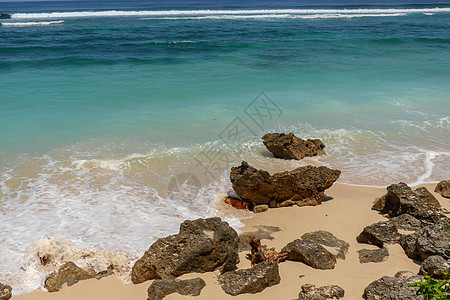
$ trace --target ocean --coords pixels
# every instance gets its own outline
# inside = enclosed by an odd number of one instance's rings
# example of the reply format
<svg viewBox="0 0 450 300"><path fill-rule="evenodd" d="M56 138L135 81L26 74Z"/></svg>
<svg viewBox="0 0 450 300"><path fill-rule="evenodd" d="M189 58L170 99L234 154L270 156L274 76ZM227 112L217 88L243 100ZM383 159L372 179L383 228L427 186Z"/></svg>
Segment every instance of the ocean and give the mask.
<svg viewBox="0 0 450 300"><path fill-rule="evenodd" d="M11 13L11 19L0 19L0 245L0 282L11 284L16 295L39 288L52 266L42 267L39 258L44 252L60 262L70 259L100 269L113 263L118 276L127 281L132 263L158 238L176 233L182 220L219 215L236 229L250 213L227 208L219 199L232 188L228 176L231 167L245 160L255 167L274 172L288 170L308 164L323 165L342 170L339 183L370 186L384 186L402 181L412 185L450 179L450 2L322 1L180 1L96 1L0 2L0 13ZM262 143L261 136L268 132L293 132L301 138L320 138L325 143L327 155L298 161L274 159Z"/></svg>

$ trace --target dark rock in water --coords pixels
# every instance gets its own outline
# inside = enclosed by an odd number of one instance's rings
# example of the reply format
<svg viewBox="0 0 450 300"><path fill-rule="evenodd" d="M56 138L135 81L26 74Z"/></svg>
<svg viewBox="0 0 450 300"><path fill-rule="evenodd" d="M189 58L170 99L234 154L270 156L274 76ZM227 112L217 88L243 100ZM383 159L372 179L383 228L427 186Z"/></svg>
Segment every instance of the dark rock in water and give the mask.
<svg viewBox="0 0 450 300"><path fill-rule="evenodd" d="M10 19L11 17L11 15L6 13L0 13L0 19Z"/></svg>
<svg viewBox="0 0 450 300"><path fill-rule="evenodd" d="M420 187L413 191L419 196L419 197L429 204L434 206L438 208L442 207L441 206L439 202L434 196L431 192L429 192L427 188L423 187Z"/></svg>
<svg viewBox="0 0 450 300"><path fill-rule="evenodd" d="M185 280L171 279L158 279L153 282L147 290L148 294L148 300L161 300L168 295L173 293L177 293L181 295L192 296L198 296L206 285L205 281L200 278L196 278L192 279Z"/></svg>
<svg viewBox="0 0 450 300"><path fill-rule="evenodd" d="M383 248L370 250L372 249L362 249L357 251L359 255L359 262L362 263L371 263L369 262L378 263L385 261L389 257L389 253L387 248L385 247Z"/></svg>
<svg viewBox="0 0 450 300"><path fill-rule="evenodd" d="M331 247L335 248L336 252L335 254L336 258L341 259L345 259L345 256L348 252L350 245L346 242L335 237L332 233L321 230L303 234L300 239L306 240L310 240L318 243L324 246Z"/></svg>
<svg viewBox="0 0 450 300"><path fill-rule="evenodd" d="M402 215L395 217L394 216L391 220L397 227L399 229L410 231L415 231L419 230L422 226L420 221L414 217L408 214L402 214Z"/></svg>
<svg viewBox="0 0 450 300"><path fill-rule="evenodd" d="M427 258L434 255L440 255L446 259L450 258L445 253L450 243L450 218L446 218L432 225L427 226L409 235L403 236L400 240L400 244L409 258L423 261Z"/></svg>
<svg viewBox="0 0 450 300"><path fill-rule="evenodd" d="M95 278L97 274L93 269L85 270L78 267L75 263L71 262L67 262L59 268L57 272L51 273L45 282L45 288L50 292L54 292L58 291L62 288L64 284L71 286L81 280L87 280L85 279Z"/></svg>
<svg viewBox="0 0 450 300"><path fill-rule="evenodd" d="M396 226L393 222L387 221L383 221L381 222L375 223L364 228L362 232L356 238L359 243L365 243L375 245L381 247L386 243L391 244L397 243L400 239L401 235L398 231Z"/></svg>
<svg viewBox="0 0 450 300"><path fill-rule="evenodd" d="M253 294L261 292L266 288L280 283L281 279L279 273L279 268L276 262L270 263L261 263L252 268L227 272L219 276L218 279L219 283L224 291L228 294L235 296L240 294L249 293Z"/></svg>
<svg viewBox="0 0 450 300"><path fill-rule="evenodd" d="M7 300L11 298L12 296L12 290L11 286L0 283L0 300Z"/></svg>
<svg viewBox="0 0 450 300"><path fill-rule="evenodd" d="M439 182L435 188L435 192L439 193L442 197L446 198L450 198L450 180L444 180L440 182Z"/></svg>
<svg viewBox="0 0 450 300"><path fill-rule="evenodd" d="M316 205L320 204L324 197L324 191L330 187L339 178L340 170L333 170L323 166L319 167L307 166L284 172L271 175L266 171L253 168L243 161L240 166L231 168L230 179L234 190L240 198L252 201L258 205L263 204L267 204L271 207L277 207L286 200L290 200L294 203L300 206L309 205Z"/></svg>
<svg viewBox="0 0 450 300"><path fill-rule="evenodd" d="M445 271L450 269L450 265L448 261L441 256L437 255L434 255L429 257L422 262L419 272L419 274L426 275L430 276L437 279L446 279L450 278L450 276L443 273Z"/></svg>
<svg viewBox="0 0 450 300"><path fill-rule="evenodd" d="M174 235L164 238L158 239L133 266L131 277L133 283L140 283L152 279L171 279L186 273L195 272L201 273L213 271L218 269L222 272L228 271L234 269L239 260L238 253L238 248L239 238L235 230L226 223L217 218L199 219L192 221L184 221L180 226L179 234Z"/></svg>
<svg viewBox="0 0 450 300"><path fill-rule="evenodd" d="M416 293L418 289L417 287L408 287L409 283L418 282L423 278L420 276L412 276L405 278L405 272L398 272L395 277L384 276L381 278L369 284L364 290L364 298L367 300L409 300L424 299L422 295L418 296Z"/></svg>
<svg viewBox="0 0 450 300"><path fill-rule="evenodd" d="M315 287L315 285L310 284L306 284L301 286L302 290L300 291L298 300L319 300L336 299L340 299L344 297L344 290L340 287L336 285L332 285L319 287Z"/></svg>
<svg viewBox="0 0 450 300"><path fill-rule="evenodd" d="M387 189L388 193L380 198L377 199L372 208L372 209L377 210L383 213L387 213L391 217L399 216L406 213L414 217L422 222L422 225L428 225L436 222L445 217L445 216L442 210L434 205L427 202L428 197L422 198L421 197L424 193L423 191L418 193L414 191L407 185L401 182L401 183L390 185Z"/></svg>
<svg viewBox="0 0 450 300"><path fill-rule="evenodd" d="M262 136L263 142L266 147L275 157L285 159L295 159L299 160L305 157L310 157L318 155L324 155L326 151L322 150L326 147L321 140L317 139L312 139L304 140L295 136L293 133L286 134L284 133L270 133Z"/></svg>
<svg viewBox="0 0 450 300"><path fill-rule="evenodd" d="M250 250L251 248L249 242L249 238L252 237L258 239L263 239L272 240L274 239L272 235L272 233L281 231L281 228L274 226L260 225L256 227L256 231L249 232L245 232L240 235L239 236L239 246L238 248L239 252L246 250Z"/></svg>
<svg viewBox="0 0 450 300"><path fill-rule="evenodd" d="M334 269L336 262L336 257L326 249L322 246L316 242L309 240L305 240L297 239L285 246L282 250L282 252L288 252L288 260L299 261L304 263L316 269L320 269L324 270L329 269Z"/></svg>

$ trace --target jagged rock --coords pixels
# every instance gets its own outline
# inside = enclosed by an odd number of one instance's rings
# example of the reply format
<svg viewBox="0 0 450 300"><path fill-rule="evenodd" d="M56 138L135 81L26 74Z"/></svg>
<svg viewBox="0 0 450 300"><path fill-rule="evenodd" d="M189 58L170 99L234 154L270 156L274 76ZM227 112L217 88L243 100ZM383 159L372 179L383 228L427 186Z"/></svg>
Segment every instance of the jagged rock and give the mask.
<svg viewBox="0 0 450 300"><path fill-rule="evenodd" d="M258 225L260 226L256 226L256 231L249 232L245 232L240 235L239 236L239 244L238 251L240 252L246 250L250 250L251 248L249 242L249 238L251 237L256 238L261 240L262 239L272 240L274 239L272 235L272 233L281 231L280 227L264 225Z"/></svg>
<svg viewBox="0 0 450 300"><path fill-rule="evenodd" d="M12 290L11 286L0 283L0 300L7 300L11 298L12 296Z"/></svg>
<svg viewBox="0 0 450 300"><path fill-rule="evenodd" d="M419 220L412 216L408 214L402 214L402 215L394 217L390 220L398 227L396 228L409 231L416 231L420 229L421 227L421 223Z"/></svg>
<svg viewBox="0 0 450 300"><path fill-rule="evenodd" d="M85 270L79 267L73 262L67 262L59 268L57 272L51 273L45 282L45 288L50 292L55 292L60 290L65 283L69 286L73 285L79 281L97 277L96 276L96 272L92 269Z"/></svg>
<svg viewBox="0 0 450 300"><path fill-rule="evenodd" d="M438 193L443 197L448 198L450 198L450 180L443 180L437 184L434 191Z"/></svg>
<svg viewBox="0 0 450 300"><path fill-rule="evenodd" d="M363 295L366 300L409 300L424 299L422 295L418 296L416 293L418 289L417 287L408 287L409 283L418 282L423 278L419 276L414 276L406 278L391 277L387 276L383 276L383 277L371 283L364 289L364 293Z"/></svg>
<svg viewBox="0 0 450 300"><path fill-rule="evenodd" d="M166 296L173 293L177 293L181 295L192 296L198 296L206 285L205 281L200 278L196 278L192 279L183 280L173 279L158 279L153 282L147 290L148 294L148 300L161 300Z"/></svg>
<svg viewBox="0 0 450 300"><path fill-rule="evenodd" d="M96 274L96 279L101 279L105 277L111 276L113 273L114 267L115 266L111 265L105 270L101 271Z"/></svg>
<svg viewBox="0 0 450 300"><path fill-rule="evenodd" d="M239 260L238 253L238 248L239 238L235 230L229 226L227 222L222 222L221 219L217 218L199 219L192 221L185 221L181 224L179 233L165 238L158 239L133 266L131 277L133 283L140 283L152 279L171 279L186 273L195 272L201 273L212 271L218 269L222 272L234 269Z"/></svg>
<svg viewBox="0 0 450 300"><path fill-rule="evenodd" d="M383 221L381 222L375 223L364 228L362 232L356 238L359 243L365 243L375 245L381 247L386 243L391 244L396 243L401 239L401 235L398 231L396 226L393 222L387 221Z"/></svg>
<svg viewBox="0 0 450 300"><path fill-rule="evenodd" d="M335 237L332 233L321 230L303 234L300 239L314 241L324 246L335 248L336 253L335 254L336 258L341 259L345 259L345 256L348 252L350 245L346 242Z"/></svg>
<svg viewBox="0 0 450 300"><path fill-rule="evenodd" d="M279 273L279 268L276 262L270 263L261 263L252 268L240 270L232 271L219 275L218 280L223 290L228 294L235 296L240 294L249 293L253 294L261 292L266 288L280 283L281 279Z"/></svg>
<svg viewBox="0 0 450 300"><path fill-rule="evenodd" d="M403 236L400 240L400 244L408 257L422 261L423 261L430 256L437 255L443 256L444 258L449 259L449 257L445 253L450 243L450 218L446 218L434 224L423 228L409 235Z"/></svg>
<svg viewBox="0 0 450 300"><path fill-rule="evenodd" d="M344 297L344 290L340 287L336 285L323 286L316 288L315 285L310 284L306 284L301 286L302 290L300 291L298 300L319 300L336 299L340 299Z"/></svg>
<svg viewBox="0 0 450 300"><path fill-rule="evenodd" d="M336 262L336 257L322 246L316 242L309 240L305 240L297 239L285 246L282 250L282 252L288 252L288 260L299 261L304 263L316 269L334 269Z"/></svg>
<svg viewBox="0 0 450 300"><path fill-rule="evenodd" d="M399 216L406 213L413 216L417 219L421 221L423 225L428 225L436 222L445 217L443 211L439 208L429 203L418 194L423 194L423 192L419 193L412 190L409 186L402 182L397 184L393 184L387 187L387 194L377 199L371 209L377 210L383 213L387 213L391 217Z"/></svg>
<svg viewBox="0 0 450 300"><path fill-rule="evenodd" d="M269 208L269 206L264 204L260 205L258 205L254 206L253 211L255 213L261 213L267 211Z"/></svg>
<svg viewBox="0 0 450 300"><path fill-rule="evenodd" d="M419 274L431 276L431 277L439 279L448 279L450 276L444 274L444 270L445 271L450 269L450 265L447 260L443 258L444 257L438 255L434 255L429 257L422 262L419 272Z"/></svg>
<svg viewBox="0 0 450 300"><path fill-rule="evenodd" d="M359 262L362 263L371 263L369 262L378 263L385 261L389 256L389 253L387 248L385 246L384 248L376 249L370 250L372 249L362 249L357 251L359 255Z"/></svg>
<svg viewBox="0 0 450 300"><path fill-rule="evenodd" d="M300 206L309 205L316 205L320 204L324 197L324 191L330 187L339 178L340 170L333 170L323 166L319 167L307 166L284 172L271 175L266 171L257 169L249 166L247 162L243 161L240 166L231 168L230 178L233 188L240 198L252 201L257 205L266 204L272 207L277 207L279 203L289 200Z"/></svg>
<svg viewBox="0 0 450 300"><path fill-rule="evenodd" d="M321 140L317 139L312 139L304 140L295 136L293 133L286 134L284 133L271 133L265 134L262 138L263 142L266 147L275 157L285 159L295 159L299 160L305 157L309 156L324 155L326 151L322 150L326 147Z"/></svg>
<svg viewBox="0 0 450 300"><path fill-rule="evenodd" d="M439 202L434 196L435 195L431 194L426 187L420 187L413 191L420 197L420 198L424 200L429 204L434 206L438 208L442 207L441 206Z"/></svg>

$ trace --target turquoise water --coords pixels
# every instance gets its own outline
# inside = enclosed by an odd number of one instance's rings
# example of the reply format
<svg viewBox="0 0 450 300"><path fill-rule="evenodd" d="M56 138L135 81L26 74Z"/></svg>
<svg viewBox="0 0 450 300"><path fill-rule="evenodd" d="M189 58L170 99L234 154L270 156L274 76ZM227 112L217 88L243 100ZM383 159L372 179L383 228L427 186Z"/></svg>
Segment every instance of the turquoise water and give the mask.
<svg viewBox="0 0 450 300"><path fill-rule="evenodd" d="M450 6L445 4L320 6L285 4L243 5L169 4L149 6L143 2L106 4L102 2L56 2L33 6L20 3L0 5L0 10L12 13L12 19L0 21L0 193L2 234L0 238L6 246L0 254L12 259L1 266L0 281L12 283L19 292L37 288L43 275L36 263L35 249L48 246L50 236L60 242L69 241L78 249L93 247L111 252L118 251L135 258L158 237L173 233L183 219L219 215L236 227L249 214L227 210L217 198L231 188L228 178L229 168L244 159L256 166L274 172L308 164L325 165L342 170L341 183L382 186L401 181L411 184L436 181L450 177ZM321 138L326 144L327 156L296 162L273 159L259 140L263 133L280 131L293 132L303 138ZM67 251L68 245L59 245L54 251ZM234 140L233 130L245 130ZM122 277L126 279L128 266L124 263Z"/></svg>

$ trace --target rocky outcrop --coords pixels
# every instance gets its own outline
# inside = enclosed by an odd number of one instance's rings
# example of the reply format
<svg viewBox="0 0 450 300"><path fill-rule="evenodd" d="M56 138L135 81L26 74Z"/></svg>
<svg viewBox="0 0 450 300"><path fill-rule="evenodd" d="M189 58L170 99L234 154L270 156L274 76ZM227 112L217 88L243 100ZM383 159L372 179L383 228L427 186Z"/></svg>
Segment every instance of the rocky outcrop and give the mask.
<svg viewBox="0 0 450 300"><path fill-rule="evenodd" d="M12 296L12 290L11 286L0 283L0 300L9 300Z"/></svg>
<svg viewBox="0 0 450 300"><path fill-rule="evenodd" d="M362 263L368 263L372 262L375 263L379 263L385 261L389 257L389 253L387 248L385 246L384 248L376 249L362 249L357 251L359 255L359 262Z"/></svg>
<svg viewBox="0 0 450 300"><path fill-rule="evenodd" d="M430 276L437 279L448 279L450 276L443 273L445 271L450 269L450 265L448 261L441 256L437 255L434 255L429 257L422 262L419 272L419 274L426 275Z"/></svg>
<svg viewBox="0 0 450 300"><path fill-rule="evenodd" d="M395 217L404 214L408 214L421 221L422 225L428 225L436 222L446 216L440 208L436 206L435 202L426 197L422 198L425 193L423 190L418 193L414 191L407 185L401 182L397 184L393 184L387 187L387 194L377 199L372 208L373 209L389 215L389 217Z"/></svg>
<svg viewBox="0 0 450 300"><path fill-rule="evenodd" d="M344 290L340 287L336 285L332 285L319 287L315 287L315 285L310 284L306 284L301 286L301 290L299 294L298 300L319 300L336 299L340 299L344 297Z"/></svg>
<svg viewBox="0 0 450 300"><path fill-rule="evenodd" d="M253 294L261 292L266 288L280 283L281 279L279 273L279 268L276 262L270 263L261 263L252 268L227 272L218 276L218 281L224 291L228 294L235 296L240 294L249 293Z"/></svg>
<svg viewBox="0 0 450 300"><path fill-rule="evenodd" d="M319 167L307 166L284 172L271 175L266 171L257 169L248 165L244 160L240 166L231 168L230 178L233 188L236 193L240 198L251 201L258 205L262 204L266 204L272 207L286 206L286 200L291 204L295 204L301 206L310 205L314 206L320 204L324 197L324 191L330 187L340 177L340 171L327 168L323 166Z"/></svg>
<svg viewBox="0 0 450 300"><path fill-rule="evenodd" d="M442 197L446 198L450 198L450 180L444 180L440 182L439 182L435 188L435 192L439 193Z"/></svg>
<svg viewBox="0 0 450 300"><path fill-rule="evenodd" d="M435 224L425 227L414 233L404 236L400 240L400 244L404 250L408 257L422 261L431 256L435 255L439 255L447 259L450 258L445 253L450 243L450 218L445 218Z"/></svg>
<svg viewBox="0 0 450 300"><path fill-rule="evenodd" d="M375 245L381 247L383 247L385 243L390 244L396 243L401 239L401 235L398 231L396 226L393 222L387 221L383 221L381 222L375 223L364 228L362 232L357 236L357 241L360 243L365 243Z"/></svg>
<svg viewBox="0 0 450 300"><path fill-rule="evenodd" d="M295 136L293 133L286 134L284 133L270 133L262 136L263 142L266 147L275 157L285 159L295 159L299 160L305 157L309 157L326 154L324 150L325 146L321 140L317 139L312 139L304 140Z"/></svg>
<svg viewBox="0 0 450 300"><path fill-rule="evenodd" d="M219 218L211 218L207 219L199 219L192 221L185 221L181 224L179 233L165 238L158 239L133 266L131 277L133 283L140 283L152 279L171 279L186 273L195 272L201 273L206 272L213 271L217 269L222 272L234 269L239 260L238 253L238 248L239 238L235 230Z"/></svg>
<svg viewBox="0 0 450 300"><path fill-rule="evenodd" d="M79 281L97 277L95 276L98 274L92 269L85 270L79 267L73 262L67 262L59 268L57 272L51 273L45 282L45 288L50 292L55 292L60 290L65 283L69 286L73 285Z"/></svg>
<svg viewBox="0 0 450 300"><path fill-rule="evenodd" d="M402 215L395 217L394 216L391 220L397 227L399 229L410 231L415 231L419 230L422 226L420 221L414 217L408 214L402 214Z"/></svg>
<svg viewBox="0 0 450 300"><path fill-rule="evenodd" d="M321 245L334 248L335 252L334 255L339 259L345 259L345 256L348 252L350 245L346 242L335 237L332 233L321 230L303 234L300 239L306 240L310 240L318 243Z"/></svg>
<svg viewBox="0 0 450 300"><path fill-rule="evenodd" d="M383 299L398 300L415 300L424 299L422 295L418 296L416 293L418 289L417 287L408 287L409 283L418 282L423 278L420 276L416 276L413 274L409 273L409 276L404 276L407 274L403 271L398 273L393 277L385 276L371 283L364 289L364 293L363 295L366 300L379 300Z"/></svg>
<svg viewBox="0 0 450 300"><path fill-rule="evenodd" d="M198 296L206 285L205 281L200 278L195 278L193 279L182 280L174 279L169 279L155 280L150 286L147 291L148 293L148 300L162 300L166 296L173 293L177 293L181 295L192 296Z"/></svg>
<svg viewBox="0 0 450 300"><path fill-rule="evenodd" d="M326 249L322 246L316 242L309 240L305 240L297 239L285 246L282 250L282 252L287 252L288 254L287 260L299 261L304 263L316 269L320 269L324 270L329 269L334 269L336 262L336 257Z"/></svg>

